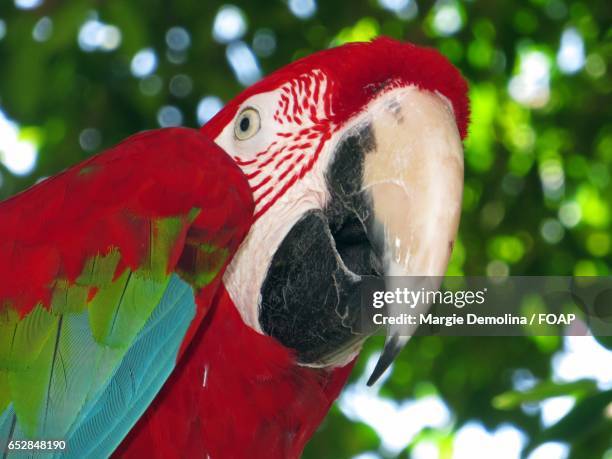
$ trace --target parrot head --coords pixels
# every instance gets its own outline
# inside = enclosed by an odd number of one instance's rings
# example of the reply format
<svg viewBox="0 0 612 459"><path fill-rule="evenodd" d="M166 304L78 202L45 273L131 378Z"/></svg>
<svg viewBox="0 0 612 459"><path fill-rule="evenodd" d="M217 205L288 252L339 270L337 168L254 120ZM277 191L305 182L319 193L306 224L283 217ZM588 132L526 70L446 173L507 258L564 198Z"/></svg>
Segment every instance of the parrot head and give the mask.
<svg viewBox="0 0 612 459"><path fill-rule="evenodd" d="M367 43L355 43L323 51L292 63L245 90L201 129L230 155L248 178L255 203L254 225L224 275L223 282L245 324L261 334L269 335L294 352L299 365L338 368L354 359L368 333L355 332L361 319L360 286L366 279L387 276L444 276L457 231L463 187L463 159L462 140L466 134L468 119L467 85L457 70L436 51L384 38ZM376 380L407 341L389 328L386 345L370 382Z"/></svg>

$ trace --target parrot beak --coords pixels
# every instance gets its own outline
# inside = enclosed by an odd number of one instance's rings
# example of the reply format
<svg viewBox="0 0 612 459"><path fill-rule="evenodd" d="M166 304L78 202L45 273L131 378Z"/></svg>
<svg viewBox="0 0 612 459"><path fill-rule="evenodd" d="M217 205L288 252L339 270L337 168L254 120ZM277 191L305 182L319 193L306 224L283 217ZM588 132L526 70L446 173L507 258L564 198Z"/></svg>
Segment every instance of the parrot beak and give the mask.
<svg viewBox="0 0 612 459"><path fill-rule="evenodd" d="M296 360L302 365L320 368L342 366L353 360L366 339L379 329L364 317L361 299L362 288L373 280L385 279L387 289L392 289L399 276L410 276L415 288L438 289L440 276L444 275L456 235L460 212L463 182L463 156L461 139L450 103L438 94L408 86L384 90L361 112L342 128L329 146L329 162L320 169L323 173L292 188L271 214L266 212L252 231L238 259L246 253L249 267L258 256L266 261L258 263L267 267L262 281L251 282L241 277L227 279L227 284L237 292L244 292L242 285L258 285L254 322L261 331L295 352ZM412 334L410 330L391 327L383 353L369 383L374 382L390 364ZM279 240L271 254L261 248L261 241L273 237ZM254 271L231 265L229 272L243 276ZM394 316L399 306L387 303L387 311ZM269 228L289 228L281 236ZM284 222L291 211L293 217L289 226Z"/></svg>
<svg viewBox="0 0 612 459"><path fill-rule="evenodd" d="M385 290L395 290L398 276L413 276L410 280L402 279L402 287L409 281L415 289L437 290L446 271L458 228L463 190L463 152L461 140L450 105L441 96L412 87L389 91L372 109L371 128L377 146L364 158L363 187L370 197L373 217L367 236L380 254L386 281ZM388 326L385 346L367 385L372 385L384 373L407 342L411 334L399 326ZM393 315L400 313L401 305L388 304L388 314ZM424 311L429 305L423 303L415 308L414 312Z"/></svg>

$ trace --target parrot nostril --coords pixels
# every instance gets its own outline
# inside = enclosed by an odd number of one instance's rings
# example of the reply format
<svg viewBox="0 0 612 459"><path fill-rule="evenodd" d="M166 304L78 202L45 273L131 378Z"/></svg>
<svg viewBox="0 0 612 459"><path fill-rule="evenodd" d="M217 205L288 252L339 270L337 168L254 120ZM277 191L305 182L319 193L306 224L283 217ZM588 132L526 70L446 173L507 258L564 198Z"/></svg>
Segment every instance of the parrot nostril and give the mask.
<svg viewBox="0 0 612 459"><path fill-rule="evenodd" d="M396 99L392 99L389 103L387 107L395 119L398 123L398 124L402 124L404 121L404 117L402 113L402 110L400 102Z"/></svg>

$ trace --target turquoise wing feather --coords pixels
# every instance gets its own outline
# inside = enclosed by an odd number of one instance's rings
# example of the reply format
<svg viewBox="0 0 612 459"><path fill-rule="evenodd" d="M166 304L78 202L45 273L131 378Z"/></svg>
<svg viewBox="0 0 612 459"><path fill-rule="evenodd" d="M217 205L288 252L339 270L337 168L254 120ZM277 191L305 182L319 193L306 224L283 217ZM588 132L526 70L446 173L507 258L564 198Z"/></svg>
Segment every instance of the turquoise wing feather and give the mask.
<svg viewBox="0 0 612 459"><path fill-rule="evenodd" d="M47 418L49 428L41 433L41 438L66 440L67 450L42 454L39 450L35 455L28 453L9 452L7 458L49 457L64 458L95 458L108 457L147 408L174 368L179 347L195 314L196 307L192 287L177 276L173 275L160 301L108 382L79 409L78 417L68 432L58 432L59 425L55 420L66 418L66 411L72 413L70 406L76 404L76 398L71 398L71 392L64 389L67 382L88 380L87 374L94 365L85 358L78 362L82 367L78 372L53 379L50 392L56 392L62 396L52 402L59 407L54 416ZM91 347L91 334L85 314L79 314L69 318L63 326L68 332L59 338L58 349L80 344L83 357ZM30 438L18 426L12 405L0 417L0 437L15 440L26 440ZM57 351L56 358L60 359L61 351ZM55 385L61 386L55 391Z"/></svg>

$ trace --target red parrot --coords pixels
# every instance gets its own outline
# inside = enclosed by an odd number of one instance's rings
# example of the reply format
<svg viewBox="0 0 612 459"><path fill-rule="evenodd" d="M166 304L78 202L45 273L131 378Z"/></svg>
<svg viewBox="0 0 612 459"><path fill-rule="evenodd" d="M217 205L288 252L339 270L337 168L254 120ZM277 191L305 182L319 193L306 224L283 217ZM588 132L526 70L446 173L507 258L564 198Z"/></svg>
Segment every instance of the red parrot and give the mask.
<svg viewBox="0 0 612 459"><path fill-rule="evenodd" d="M18 458L24 441L65 440L66 448L47 453L49 457L202 458L297 458L344 385L367 334L354 331L360 318L359 288L367 278L402 275L444 275L457 229L463 182L462 142L468 126L467 85L457 70L436 51L384 38L365 43L354 43L322 51L288 65L242 92L200 130L173 128L141 133L0 204L0 449ZM371 382L381 375L407 340L392 327Z"/></svg>

